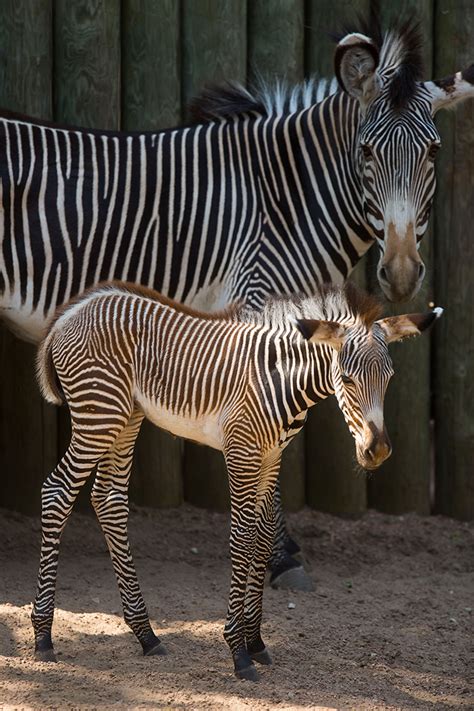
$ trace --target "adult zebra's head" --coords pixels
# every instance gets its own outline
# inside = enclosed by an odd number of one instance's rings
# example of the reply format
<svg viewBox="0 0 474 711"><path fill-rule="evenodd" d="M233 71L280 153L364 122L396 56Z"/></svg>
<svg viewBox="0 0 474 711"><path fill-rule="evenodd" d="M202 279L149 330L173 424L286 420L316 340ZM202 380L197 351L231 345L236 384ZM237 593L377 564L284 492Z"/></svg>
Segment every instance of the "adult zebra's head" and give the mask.
<svg viewBox="0 0 474 711"><path fill-rule="evenodd" d="M335 70L341 88L360 103L361 118L357 149L357 159L361 177L365 217L375 234L380 250L378 269L379 284L390 301L407 301L416 294L423 280L425 268L418 251L421 239L427 228L436 183L434 165L435 157L441 143L433 118L437 110L474 95L474 66L442 80L422 82L421 35L417 24L407 22L399 28L390 30L382 38L376 24L372 29L373 37L357 32L346 34L338 43L335 55Z"/></svg>
<svg viewBox="0 0 474 711"><path fill-rule="evenodd" d="M334 321L303 319L297 322L301 332L312 343L329 346L333 349L332 368L332 381L337 399L349 429L355 440L357 461L365 470L375 470L391 455L391 446L384 420L384 398L389 381L393 374L392 362L388 350L389 343L418 335L429 327L442 314L442 309L438 308L431 312L396 316L373 321L374 313L372 308L372 318L358 318L350 323ZM379 310L376 304L375 313Z"/></svg>

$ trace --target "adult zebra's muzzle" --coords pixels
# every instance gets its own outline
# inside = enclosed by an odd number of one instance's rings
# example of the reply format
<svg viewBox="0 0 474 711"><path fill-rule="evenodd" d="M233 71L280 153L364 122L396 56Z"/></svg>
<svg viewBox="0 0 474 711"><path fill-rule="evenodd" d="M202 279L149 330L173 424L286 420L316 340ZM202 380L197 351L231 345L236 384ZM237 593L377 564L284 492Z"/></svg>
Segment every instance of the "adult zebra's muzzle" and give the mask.
<svg viewBox="0 0 474 711"><path fill-rule="evenodd" d="M420 288L424 278L426 269L418 251L415 231L412 222L404 230L397 230L392 222L388 227L385 239L385 247L380 259L377 272L379 283L387 299L392 302L402 302L411 300L416 294Z"/></svg>

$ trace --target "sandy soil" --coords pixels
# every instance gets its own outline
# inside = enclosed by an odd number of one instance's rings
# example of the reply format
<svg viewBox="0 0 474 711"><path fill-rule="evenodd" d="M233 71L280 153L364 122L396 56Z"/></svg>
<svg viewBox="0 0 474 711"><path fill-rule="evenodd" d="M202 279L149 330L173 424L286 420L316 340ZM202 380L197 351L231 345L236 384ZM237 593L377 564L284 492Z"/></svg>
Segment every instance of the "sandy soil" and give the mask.
<svg viewBox="0 0 474 711"><path fill-rule="evenodd" d="M133 510L130 522L130 534L141 584L153 623L169 650L168 657L142 658L138 645L121 618L119 595L101 532L93 516L74 514L66 529L62 544L54 635L58 664L34 662L29 617L34 593L40 534L39 520L0 511L0 708L86 708L269 709L331 708L384 709L466 709L474 706L468 679L469 648L472 638L474 526L441 518L396 517L370 513L356 522L308 511L290 516L291 529L302 543L316 588L311 594L266 589L263 633L275 665L263 669L259 684L234 679L230 657L222 636L229 578L229 562L227 550L228 516L186 507L173 511Z"/></svg>

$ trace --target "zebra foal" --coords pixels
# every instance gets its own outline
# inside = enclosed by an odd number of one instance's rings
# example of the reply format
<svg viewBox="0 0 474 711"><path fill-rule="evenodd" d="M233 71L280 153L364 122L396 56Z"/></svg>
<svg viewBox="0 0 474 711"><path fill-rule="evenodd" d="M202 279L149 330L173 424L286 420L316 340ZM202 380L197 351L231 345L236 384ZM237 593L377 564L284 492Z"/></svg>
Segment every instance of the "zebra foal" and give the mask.
<svg viewBox="0 0 474 711"><path fill-rule="evenodd" d="M224 636L230 648L237 676L248 679L259 678L253 662L272 663L260 633L265 569L271 553L275 527L273 501L282 450L303 426L309 407L334 392L355 441L357 460L366 469L376 469L390 454L391 449L383 418L383 398L392 370L387 343L424 331L442 311L380 319L379 304L351 287L322 289L313 297L271 298L260 313L242 305L216 314L203 314L171 301L153 291L130 285L114 283L93 289L59 311L38 350L38 377L44 397L52 403L68 402L73 434L67 451L42 488L42 543L37 593L32 614L37 659L55 660L51 635L60 536L80 488L98 464L91 500L107 541L121 595L125 620L141 643L145 656L165 653L163 645L152 630L130 552L127 531L129 478L135 441L144 417L173 433L224 451L227 466L231 499L230 547L232 574Z"/></svg>

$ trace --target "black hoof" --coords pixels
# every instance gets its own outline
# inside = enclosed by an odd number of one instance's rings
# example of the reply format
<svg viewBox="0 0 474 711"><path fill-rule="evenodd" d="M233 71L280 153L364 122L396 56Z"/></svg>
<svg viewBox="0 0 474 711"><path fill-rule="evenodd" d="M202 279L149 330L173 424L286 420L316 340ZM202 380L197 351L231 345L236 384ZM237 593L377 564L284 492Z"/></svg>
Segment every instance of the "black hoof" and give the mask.
<svg viewBox="0 0 474 711"><path fill-rule="evenodd" d="M285 551L291 556L295 556L300 553L301 553L301 549L299 545L289 536L285 538L284 547Z"/></svg>
<svg viewBox="0 0 474 711"><path fill-rule="evenodd" d="M302 565L282 571L277 575L272 575L270 582L272 588L277 589L289 589L305 591L312 591L314 588L312 580L306 572Z"/></svg>
<svg viewBox="0 0 474 711"><path fill-rule="evenodd" d="M164 656L168 654L167 650L165 646L160 640L157 644L147 651L145 652L144 650L144 656L151 656L160 655Z"/></svg>
<svg viewBox="0 0 474 711"><path fill-rule="evenodd" d="M252 664L242 669L235 669L235 676L240 679L244 679L250 681L259 681L260 676L257 670L253 664Z"/></svg>
<svg viewBox="0 0 474 711"><path fill-rule="evenodd" d="M272 659L270 655L266 649L264 649L260 652L250 653L251 659L263 665L272 665Z"/></svg>
<svg viewBox="0 0 474 711"><path fill-rule="evenodd" d="M54 649L50 648L51 649L37 650L35 652L35 660L45 662L58 662L55 654Z"/></svg>

